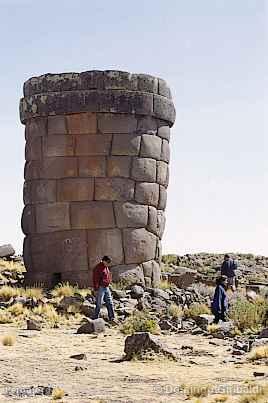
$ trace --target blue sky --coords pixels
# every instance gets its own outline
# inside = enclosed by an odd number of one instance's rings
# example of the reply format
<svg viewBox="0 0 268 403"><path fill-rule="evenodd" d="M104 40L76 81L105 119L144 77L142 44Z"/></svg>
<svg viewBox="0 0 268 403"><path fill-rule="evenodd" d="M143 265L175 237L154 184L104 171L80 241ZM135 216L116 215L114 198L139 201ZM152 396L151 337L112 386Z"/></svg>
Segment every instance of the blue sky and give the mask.
<svg viewBox="0 0 268 403"><path fill-rule="evenodd" d="M24 130L19 121L18 103L21 96L23 82L30 77L48 72L83 71L93 69L115 69L152 74L165 78L171 87L177 111L177 119L172 132L171 146L172 150L171 171L167 211L167 224L163 242L164 252L184 253L197 251L242 251L268 255L268 187L267 84L268 68L267 45L267 1L263 0L139 0L89 1L85 0L65 1L0 0L0 27L1 49L0 78L0 133L1 143L0 170L0 243L12 242L20 253L23 237L20 227L20 217L23 206L22 195L24 156Z"/></svg>

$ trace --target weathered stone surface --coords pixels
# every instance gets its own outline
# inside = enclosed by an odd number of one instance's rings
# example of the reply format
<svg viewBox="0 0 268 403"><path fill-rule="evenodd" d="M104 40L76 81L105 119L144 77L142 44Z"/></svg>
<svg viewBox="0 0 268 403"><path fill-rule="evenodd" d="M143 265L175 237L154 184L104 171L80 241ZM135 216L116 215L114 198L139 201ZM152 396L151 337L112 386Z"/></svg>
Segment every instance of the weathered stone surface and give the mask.
<svg viewBox="0 0 268 403"><path fill-rule="evenodd" d="M161 210L165 210L167 201L167 194L166 189L162 186L160 184L159 189L159 198L158 209Z"/></svg>
<svg viewBox="0 0 268 403"><path fill-rule="evenodd" d="M98 128L100 132L105 134L128 133L132 133L136 131L137 127L137 120L134 116L130 115L131 116L125 115L107 114L101 113L103 114L98 114Z"/></svg>
<svg viewBox="0 0 268 403"><path fill-rule="evenodd" d="M68 178L66 179L62 179L57 182L57 202L74 201L84 201L88 200L89 201L93 200L94 190L94 178Z"/></svg>
<svg viewBox="0 0 268 403"><path fill-rule="evenodd" d="M169 275L169 281L175 284L177 287L182 288L186 288L193 284L195 280L197 277L197 271L192 269L181 267L179 267L176 271L176 273L173 273Z"/></svg>
<svg viewBox="0 0 268 403"><path fill-rule="evenodd" d="M142 136L141 147L141 151L140 153L141 157L153 158L159 161L161 154L162 140L157 136L153 136L149 134L143 134Z"/></svg>
<svg viewBox="0 0 268 403"><path fill-rule="evenodd" d="M42 204L36 205L36 229L38 233L52 232L65 230L70 229L69 204L67 203L52 203L48 204Z"/></svg>
<svg viewBox="0 0 268 403"><path fill-rule="evenodd" d="M136 204L128 202L117 202L114 204L114 208L116 220L116 225L120 228L132 227L136 228L141 227L145 227L148 221L148 207L143 205Z"/></svg>
<svg viewBox="0 0 268 403"><path fill-rule="evenodd" d="M48 119L48 135L53 134L67 134L67 128L66 119L64 115L60 116L49 116Z"/></svg>
<svg viewBox="0 0 268 403"><path fill-rule="evenodd" d="M41 172L41 178L52 179L58 179L68 177L76 177L78 169L77 168L77 159L74 157L64 157L60 158L54 157L49 157L51 158L46 158L43 160L43 164Z"/></svg>
<svg viewBox="0 0 268 403"><path fill-rule="evenodd" d="M89 157L79 157L78 160L78 176L83 177L105 177L106 175L106 159L105 157L97 156L93 156Z"/></svg>
<svg viewBox="0 0 268 403"><path fill-rule="evenodd" d="M125 359L130 360L134 357L142 357L144 353L153 351L157 354L161 354L166 356L171 359L176 360L177 356L175 352L167 347L156 337L147 332L139 332L127 337L125 341L125 346L124 350L125 354Z"/></svg>
<svg viewBox="0 0 268 403"><path fill-rule="evenodd" d="M123 252L122 241L122 232L118 229L107 229L103 230L88 230L88 247L89 265L92 269L98 263L104 255L108 255L112 260L112 265L118 265L123 263L124 256Z"/></svg>
<svg viewBox="0 0 268 403"><path fill-rule="evenodd" d="M132 200L134 197L134 181L129 179L115 178L96 178L95 183L95 200L112 201L117 201Z"/></svg>
<svg viewBox="0 0 268 403"><path fill-rule="evenodd" d="M169 169L168 164L162 161L157 161L157 175L156 179L157 183L166 187L168 186L169 178Z"/></svg>
<svg viewBox="0 0 268 403"><path fill-rule="evenodd" d="M130 174L131 157L121 156L113 156L108 158L107 166L107 170L108 176L113 177L122 177L129 178Z"/></svg>
<svg viewBox="0 0 268 403"><path fill-rule="evenodd" d="M78 156L108 155L110 150L112 137L111 135L107 135L103 136L98 134L99 135L95 135L91 134L93 135L82 135L76 136L76 150L75 154Z"/></svg>
<svg viewBox="0 0 268 403"><path fill-rule="evenodd" d="M127 229L123 230L123 240L125 256L125 260L126 264L139 263L150 260L155 258L156 244L156 237L145 229L141 228L139 229Z"/></svg>
<svg viewBox="0 0 268 403"><path fill-rule="evenodd" d="M158 287L160 282L161 276L161 269L160 264L155 261L153 261L153 268L151 280L153 288L154 287Z"/></svg>
<svg viewBox="0 0 268 403"><path fill-rule="evenodd" d="M23 230L29 234L25 241L24 251L27 268L27 280L43 281L51 285L58 280L88 285L92 274L91 269L104 254L112 255L114 264L120 274L136 272L134 278L144 284L143 269L139 264L152 260L151 276L145 276L147 283L151 285L160 280L160 269L157 263L161 258L160 238L164 227L164 216L161 210L165 209L166 197L165 188L168 184L169 138L169 128L174 123L175 113L169 89L163 80L147 75L109 70L77 73L48 74L28 80L24 86L24 97L20 103L21 121L26 124L26 155L24 195L25 208L22 220ZM67 249L72 232L79 233L81 259L79 263L71 258Z"/></svg>
<svg viewBox="0 0 268 403"><path fill-rule="evenodd" d="M45 157L71 156L74 155L74 139L72 136L68 135L59 135L55 136L48 136L43 139L43 153Z"/></svg>
<svg viewBox="0 0 268 403"><path fill-rule="evenodd" d="M78 335L79 334L83 334L100 333L105 332L105 321L101 318L96 319L92 320L93 319L86 318L85 323L80 326L77 330Z"/></svg>
<svg viewBox="0 0 268 403"><path fill-rule="evenodd" d="M156 162L154 159L148 158L134 158L132 164L132 169L131 176L134 180L138 181L147 182L155 182L156 178Z"/></svg>
<svg viewBox="0 0 268 403"><path fill-rule="evenodd" d="M161 160L166 162L168 163L170 159L170 148L169 144L167 140L163 140L162 143L161 156Z"/></svg>
<svg viewBox="0 0 268 403"><path fill-rule="evenodd" d="M139 135L135 134L118 134L113 136L112 149L112 155L131 156L136 156L139 154L140 148L141 138Z"/></svg>
<svg viewBox="0 0 268 403"><path fill-rule="evenodd" d="M125 280L128 285L133 284L144 284L144 276L143 271L141 266L134 264L128 264L130 265L126 265L112 266L111 268L112 278L114 282L123 281Z"/></svg>
<svg viewBox="0 0 268 403"><path fill-rule="evenodd" d="M157 133L157 127L158 129L157 120L150 116L145 116L147 117L143 117L138 120L137 131L137 133L144 134L148 134L153 135Z"/></svg>
<svg viewBox="0 0 268 403"><path fill-rule="evenodd" d="M25 149L25 160L27 161L40 160L42 155L42 137L32 137L26 142Z"/></svg>
<svg viewBox="0 0 268 403"><path fill-rule="evenodd" d="M15 254L15 251L11 244L7 244L5 245L1 245L0 248L0 256L1 258L5 257L9 257Z"/></svg>
<svg viewBox="0 0 268 403"><path fill-rule="evenodd" d="M71 134L93 134L97 133L97 117L95 113L77 113L79 114L75 114L67 115L67 122L68 132Z"/></svg>
<svg viewBox="0 0 268 403"><path fill-rule="evenodd" d="M268 338L268 327L266 328L265 328L260 332L259 337L262 338Z"/></svg>
<svg viewBox="0 0 268 403"><path fill-rule="evenodd" d="M159 185L155 183L147 183L143 182L145 183L140 183L136 184L135 196L135 200L139 203L143 204L150 205L157 207L159 199ZM164 203L159 204L162 206L163 204Z"/></svg>
<svg viewBox="0 0 268 403"><path fill-rule="evenodd" d="M35 210L34 206L28 205L26 206L25 206L23 211L21 223L23 233L26 234L36 233L35 220Z"/></svg>
<svg viewBox="0 0 268 403"><path fill-rule="evenodd" d="M47 118L35 118L27 121L25 129L25 135L27 141L33 137L45 136L47 132Z"/></svg>
<svg viewBox="0 0 268 403"><path fill-rule="evenodd" d="M158 128L157 135L160 137L168 141L170 140L170 127L168 126L162 125Z"/></svg>
<svg viewBox="0 0 268 403"><path fill-rule="evenodd" d="M215 317L214 316L214 315L203 314L199 314L195 319L196 322L199 327L204 330L207 330L207 326L213 323Z"/></svg>
<svg viewBox="0 0 268 403"><path fill-rule="evenodd" d="M152 232L156 234L161 239L163 235L165 226L166 219L165 221L165 216L162 210L158 210L154 207L150 206L149 209L149 217L147 229Z"/></svg>
<svg viewBox="0 0 268 403"><path fill-rule="evenodd" d="M90 229L107 228L111 228L115 227L115 223L112 203L108 202L99 202L94 201L90 202L79 202L71 204L71 222L72 228L79 229Z"/></svg>

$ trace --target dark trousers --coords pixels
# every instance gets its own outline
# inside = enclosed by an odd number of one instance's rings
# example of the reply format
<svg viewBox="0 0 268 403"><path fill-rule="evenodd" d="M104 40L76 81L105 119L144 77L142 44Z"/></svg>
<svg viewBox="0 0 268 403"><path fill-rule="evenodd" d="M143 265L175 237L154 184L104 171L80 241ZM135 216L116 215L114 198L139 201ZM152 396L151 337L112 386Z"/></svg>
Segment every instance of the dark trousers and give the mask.
<svg viewBox="0 0 268 403"><path fill-rule="evenodd" d="M219 320L221 320L225 322L226 320L225 312L221 313L220 312L216 312L216 314L214 311L215 320L214 318L214 323L217 324L219 323Z"/></svg>

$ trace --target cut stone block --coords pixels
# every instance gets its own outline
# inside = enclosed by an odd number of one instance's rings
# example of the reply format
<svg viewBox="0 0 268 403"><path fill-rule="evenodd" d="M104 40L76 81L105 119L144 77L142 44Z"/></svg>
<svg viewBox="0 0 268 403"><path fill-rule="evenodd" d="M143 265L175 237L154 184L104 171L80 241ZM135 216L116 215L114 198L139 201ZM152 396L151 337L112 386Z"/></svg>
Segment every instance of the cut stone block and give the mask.
<svg viewBox="0 0 268 403"><path fill-rule="evenodd" d="M56 202L56 180L35 180L30 183L31 193L31 202L34 203L45 203Z"/></svg>
<svg viewBox="0 0 268 403"><path fill-rule="evenodd" d="M35 224L35 210L34 206L30 205L26 206L25 206L23 211L21 223L23 233L26 234L36 233Z"/></svg>
<svg viewBox="0 0 268 403"><path fill-rule="evenodd" d="M74 155L74 139L72 136L68 135L58 135L56 136L48 136L43 139L43 152L45 157L70 156Z"/></svg>
<svg viewBox="0 0 268 403"><path fill-rule="evenodd" d="M46 136L47 130L47 118L42 118L38 117L40 118L29 119L31 120L27 121L25 131L25 136L27 140L28 140L33 137Z"/></svg>
<svg viewBox="0 0 268 403"><path fill-rule="evenodd" d="M55 157L51 157L49 158L45 158L43 161L42 173L42 177L48 179L58 179L68 177L76 177L77 175L77 158L73 157L63 157L59 158Z"/></svg>
<svg viewBox="0 0 268 403"><path fill-rule="evenodd" d="M105 177L106 175L106 161L105 157L96 156L96 157L92 156L90 157L79 157L78 160L78 168L79 176L84 177Z"/></svg>
<svg viewBox="0 0 268 403"><path fill-rule="evenodd" d="M158 129L157 135L162 138L167 140L168 142L170 139L170 130L169 126L160 126Z"/></svg>
<svg viewBox="0 0 268 403"><path fill-rule="evenodd" d="M108 133L113 133L111 134L120 133L132 133L136 131L137 125L137 120L134 116L130 115L120 114L107 114L101 113L103 114L98 114L98 128L100 132L105 134Z"/></svg>
<svg viewBox="0 0 268 403"><path fill-rule="evenodd" d="M111 271L113 282L126 281L127 285L136 284L144 284L144 276L143 271L141 266L135 264L132 264L128 265L123 265L113 266L111 267Z"/></svg>
<svg viewBox="0 0 268 403"><path fill-rule="evenodd" d="M86 179L88 178L68 178L66 179L62 179L57 182L57 201L61 202L70 201L80 201L93 200L94 190L94 179L92 178Z"/></svg>
<svg viewBox="0 0 268 403"><path fill-rule="evenodd" d="M103 230L88 230L88 245L89 267L94 268L96 264L100 262L100 261L104 255L108 255L112 260L112 264L115 265L122 264L124 257L122 243L122 235L120 229L107 229Z"/></svg>
<svg viewBox="0 0 268 403"><path fill-rule="evenodd" d="M112 136L110 135L78 135L80 136L76 136L76 155L80 156L103 155L108 155L110 151Z"/></svg>
<svg viewBox="0 0 268 403"><path fill-rule="evenodd" d="M116 221L116 225L120 228L135 227L133 228L144 227L147 225L148 219L148 208L147 206L126 202L121 203L117 201L114 206Z"/></svg>
<svg viewBox="0 0 268 403"><path fill-rule="evenodd" d="M170 148L169 144L167 140L163 140L162 145L161 156L161 160L167 162L167 164L170 160Z"/></svg>
<svg viewBox="0 0 268 403"><path fill-rule="evenodd" d="M160 184L159 189L159 198L158 209L161 210L165 210L167 201L167 194L166 189L162 186Z"/></svg>
<svg viewBox="0 0 268 403"><path fill-rule="evenodd" d="M135 200L139 203L143 204L150 205L157 207L159 199L159 185L155 183L137 183L136 186L135 196Z"/></svg>
<svg viewBox="0 0 268 403"><path fill-rule="evenodd" d="M25 147L25 160L28 161L36 160L40 160L42 156L42 137L33 137L28 140L27 141Z"/></svg>
<svg viewBox="0 0 268 403"><path fill-rule="evenodd" d="M157 120L153 118L150 116L145 116L147 117L143 117L138 120L137 132L141 134L148 134L153 135L157 133Z"/></svg>
<svg viewBox="0 0 268 403"><path fill-rule="evenodd" d="M111 228L115 227L115 223L113 210L113 206L111 202L93 202L76 202L71 203L71 218L72 228L79 229L90 229L107 228Z"/></svg>
<svg viewBox="0 0 268 403"><path fill-rule="evenodd" d="M53 134L51 135L58 134L67 134L67 129L66 120L64 115L59 115L57 116L49 116L48 119L48 135Z"/></svg>
<svg viewBox="0 0 268 403"><path fill-rule="evenodd" d="M112 155L129 156L135 156L139 155L140 150L141 136L140 136L136 134L118 134L113 136L112 149Z"/></svg>
<svg viewBox="0 0 268 403"><path fill-rule="evenodd" d="M162 141L158 136L154 136L149 134L143 134L142 136L141 149L141 157L144 157L153 158L159 161L161 154Z"/></svg>
<svg viewBox="0 0 268 403"><path fill-rule="evenodd" d="M157 161L157 180L156 178L157 183L166 187L168 186L169 178L169 169L168 164L162 161Z"/></svg>
<svg viewBox="0 0 268 403"><path fill-rule="evenodd" d="M68 132L71 134L93 134L97 133L97 118L95 113L77 113L79 114L75 114L67 115L67 120Z"/></svg>
<svg viewBox="0 0 268 403"><path fill-rule="evenodd" d="M147 182L155 182L156 178L156 162L154 159L146 158L133 158L131 177L136 180L138 181Z"/></svg>
<svg viewBox="0 0 268 403"><path fill-rule="evenodd" d="M95 200L119 201L132 200L134 197L134 181L129 179L115 178L95 178Z"/></svg>
<svg viewBox="0 0 268 403"><path fill-rule="evenodd" d="M49 204L42 204L36 205L36 228L38 233L52 232L70 229L69 204L67 203L51 203Z"/></svg>
<svg viewBox="0 0 268 403"><path fill-rule="evenodd" d="M145 261L151 260L155 258L156 244L156 236L149 232L143 228L138 229L123 229L123 240L124 244L125 260L126 264L141 263Z"/></svg>
<svg viewBox="0 0 268 403"><path fill-rule="evenodd" d="M124 177L129 178L130 174L131 157L121 156L114 156L109 158L108 159L108 163L107 168L108 176L113 177Z"/></svg>

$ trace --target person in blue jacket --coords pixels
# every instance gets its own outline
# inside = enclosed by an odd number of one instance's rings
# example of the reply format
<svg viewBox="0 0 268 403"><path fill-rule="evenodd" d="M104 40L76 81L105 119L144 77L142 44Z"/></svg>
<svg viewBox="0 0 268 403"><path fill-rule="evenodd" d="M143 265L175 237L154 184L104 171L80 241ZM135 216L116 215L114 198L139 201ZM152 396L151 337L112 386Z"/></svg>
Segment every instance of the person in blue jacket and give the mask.
<svg viewBox="0 0 268 403"><path fill-rule="evenodd" d="M215 317L214 322L216 324L220 321L218 320L227 321L226 316L228 309L228 297L226 291L228 281L227 277L223 275L216 279L216 288L214 294L213 301L211 307L212 312Z"/></svg>

